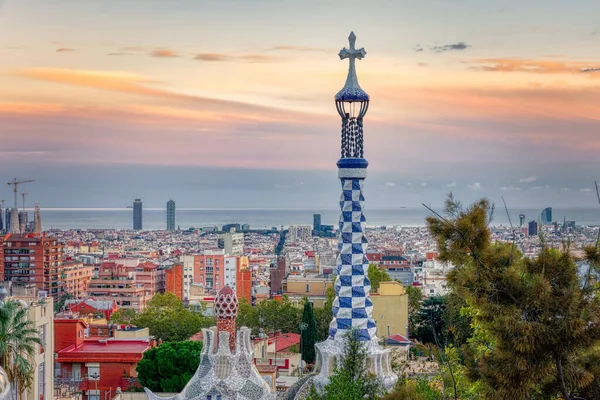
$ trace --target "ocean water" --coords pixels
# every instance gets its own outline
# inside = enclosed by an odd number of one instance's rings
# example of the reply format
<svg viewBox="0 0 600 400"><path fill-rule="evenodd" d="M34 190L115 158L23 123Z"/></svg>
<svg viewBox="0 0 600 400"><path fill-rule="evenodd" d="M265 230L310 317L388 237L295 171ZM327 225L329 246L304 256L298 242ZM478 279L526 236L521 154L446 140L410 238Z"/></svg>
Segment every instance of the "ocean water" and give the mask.
<svg viewBox="0 0 600 400"><path fill-rule="evenodd" d="M312 225L314 213L321 213L323 225L336 225L339 218L339 210L262 209L178 209L176 216L176 225L183 229L194 227L220 226L231 223L249 224L251 229L255 229L297 225ZM81 208L77 209L42 209L43 229L132 229L133 211L127 208L118 209L112 208L101 209L97 208L93 209ZM431 213L423 207L412 207L397 209L364 209L368 226L425 226L425 218ZM553 208L553 219L562 223L564 217L569 221L574 221L579 225L600 226L600 207L597 208ZM166 209L143 209L143 229L148 230L161 230L166 228ZM526 221L538 220L541 209L510 209L509 214L514 226L519 225L519 214L526 214ZM497 208L492 223L496 225L508 225L508 217L504 209Z"/></svg>

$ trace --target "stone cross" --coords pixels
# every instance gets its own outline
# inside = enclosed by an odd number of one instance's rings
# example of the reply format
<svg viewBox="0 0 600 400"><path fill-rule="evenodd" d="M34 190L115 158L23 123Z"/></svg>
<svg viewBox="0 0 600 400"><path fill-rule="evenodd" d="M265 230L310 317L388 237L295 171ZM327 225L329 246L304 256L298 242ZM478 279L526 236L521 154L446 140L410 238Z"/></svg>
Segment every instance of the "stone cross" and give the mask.
<svg viewBox="0 0 600 400"><path fill-rule="evenodd" d="M350 49L344 48L339 52L339 56L341 60L349 58L349 71L346 83L344 87L346 88L359 87L355 67L355 59L361 59L366 56L366 52L364 48L357 49L355 48L356 36L352 31L348 39L350 47Z"/></svg>

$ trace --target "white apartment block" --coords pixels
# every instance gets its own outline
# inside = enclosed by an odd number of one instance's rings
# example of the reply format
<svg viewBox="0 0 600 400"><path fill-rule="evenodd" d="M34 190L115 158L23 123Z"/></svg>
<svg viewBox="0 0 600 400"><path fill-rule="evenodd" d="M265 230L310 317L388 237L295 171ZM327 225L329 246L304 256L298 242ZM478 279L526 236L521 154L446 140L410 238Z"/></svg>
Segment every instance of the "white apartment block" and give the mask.
<svg viewBox="0 0 600 400"><path fill-rule="evenodd" d="M288 238L290 242L295 243L312 239L312 226L306 226L290 226L288 233Z"/></svg>

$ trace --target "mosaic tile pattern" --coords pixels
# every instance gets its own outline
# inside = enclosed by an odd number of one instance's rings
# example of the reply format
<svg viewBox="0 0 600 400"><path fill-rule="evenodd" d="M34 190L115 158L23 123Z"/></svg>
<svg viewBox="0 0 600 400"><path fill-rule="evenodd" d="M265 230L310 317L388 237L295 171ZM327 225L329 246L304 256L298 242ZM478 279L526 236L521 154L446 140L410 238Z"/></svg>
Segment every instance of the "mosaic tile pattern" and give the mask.
<svg viewBox="0 0 600 400"><path fill-rule="evenodd" d="M199 366L194 375L179 395L167 398L158 397L145 387L149 400L205 400L209 394L215 398L219 394L222 400L276 400L276 395L267 383L260 375L253 363L254 355L250 337L250 329L243 327L236 334L235 327L235 320L238 309L238 301L236 295L229 287L224 287L217 295L215 306L215 312L217 316L217 327L202 330L204 347L201 352Z"/></svg>
<svg viewBox="0 0 600 400"><path fill-rule="evenodd" d="M363 192L364 178L341 178L342 192L340 203L341 213L339 224L340 232L338 246L339 252L337 266L338 275L334 286L336 295L333 305L333 313L334 317L330 325L330 339L342 338L352 329L356 330L361 341L369 341L376 338L376 326L372 316L373 306L369 294L371 286L367 275L368 271L368 261L366 257L367 239L364 234L366 226L366 220L363 213L364 199Z"/></svg>

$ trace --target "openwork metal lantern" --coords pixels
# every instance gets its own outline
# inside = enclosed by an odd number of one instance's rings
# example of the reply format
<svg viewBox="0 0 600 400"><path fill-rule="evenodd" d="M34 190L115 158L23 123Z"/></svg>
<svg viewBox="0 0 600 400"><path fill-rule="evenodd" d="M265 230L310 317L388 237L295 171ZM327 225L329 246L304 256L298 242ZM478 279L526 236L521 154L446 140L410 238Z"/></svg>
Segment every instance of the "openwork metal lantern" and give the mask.
<svg viewBox="0 0 600 400"><path fill-rule="evenodd" d="M336 94L335 98L336 106L338 113L342 119L342 145L341 158L364 158L363 131L363 118L366 114L369 106L369 96L360 86L357 78L355 61L366 56L366 52L364 48L356 49L355 46L356 37L352 31L349 37L349 49L344 48L340 51L339 56L341 60L349 58L349 69L347 79L343 88Z"/></svg>

